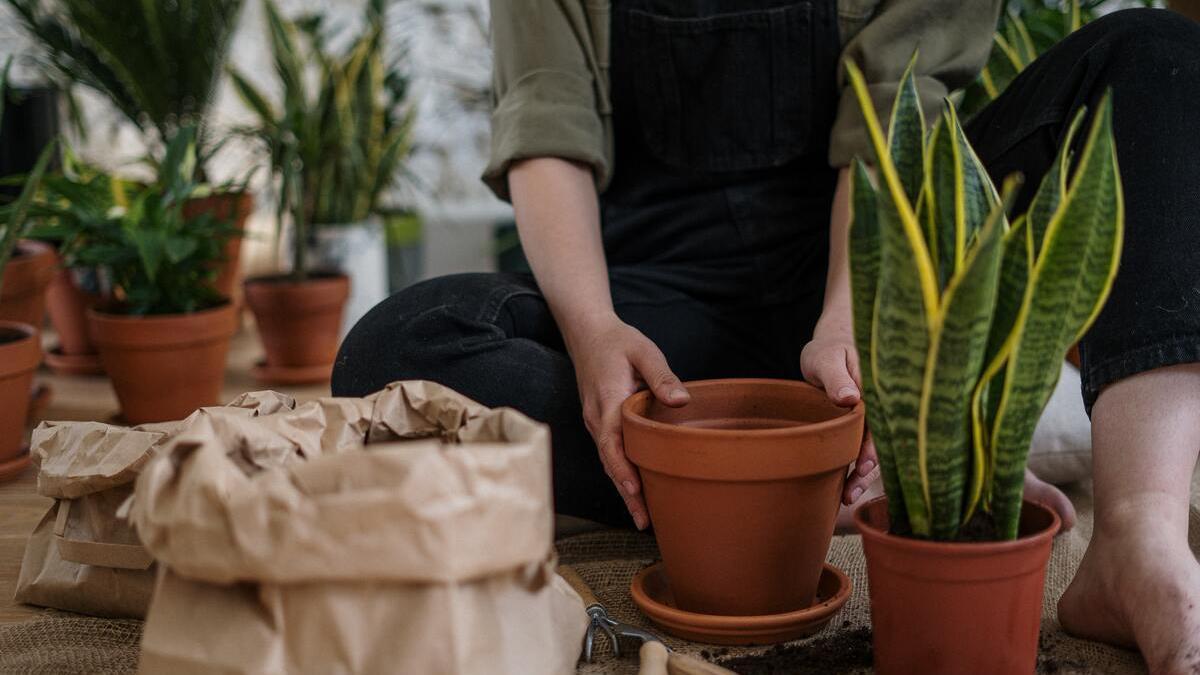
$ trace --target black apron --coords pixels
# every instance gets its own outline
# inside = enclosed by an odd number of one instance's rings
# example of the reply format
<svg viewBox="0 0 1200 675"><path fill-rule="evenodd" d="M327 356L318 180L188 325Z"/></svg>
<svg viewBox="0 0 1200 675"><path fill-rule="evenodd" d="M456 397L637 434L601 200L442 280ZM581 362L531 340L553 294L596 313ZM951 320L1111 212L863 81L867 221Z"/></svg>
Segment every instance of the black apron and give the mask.
<svg viewBox="0 0 1200 675"><path fill-rule="evenodd" d="M834 0L617 0L613 4L610 78L614 111L615 173L601 200L604 245L610 266L712 305L787 307L801 334L810 334L821 307L827 263L829 214L837 174L827 163L828 137L837 107L836 66L840 51Z"/></svg>

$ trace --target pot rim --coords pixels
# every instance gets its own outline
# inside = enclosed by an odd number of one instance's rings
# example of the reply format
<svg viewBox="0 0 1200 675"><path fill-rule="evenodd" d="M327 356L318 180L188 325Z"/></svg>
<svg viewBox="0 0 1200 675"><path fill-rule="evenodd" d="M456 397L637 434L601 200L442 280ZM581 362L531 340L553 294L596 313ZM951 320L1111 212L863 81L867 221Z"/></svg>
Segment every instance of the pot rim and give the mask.
<svg viewBox="0 0 1200 675"><path fill-rule="evenodd" d="M1061 519L1053 509L1040 502L1023 499L1023 506L1030 506L1050 515L1050 524L1044 528L1013 540L968 542L924 540L892 534L873 525L867 520L866 513L869 508L877 508L886 504L888 497L884 495L870 500L854 511L853 520L863 538L885 543L890 547L915 554L938 555L946 557L976 557L1002 554L1030 548L1054 538L1061 528Z"/></svg>
<svg viewBox="0 0 1200 675"><path fill-rule="evenodd" d="M23 334L22 338L0 344L0 353L4 353L4 359L0 361L0 379L35 370L42 360L42 351L39 337L39 331L33 326L23 322L0 320L0 331L9 330Z"/></svg>
<svg viewBox="0 0 1200 675"><path fill-rule="evenodd" d="M216 314L236 310L237 305L231 300L226 299L216 306L194 312L184 313L139 315L130 315L103 311L97 307L90 307L87 311L89 315L98 320L109 322L138 323L143 323L151 322L162 323L203 316L207 314Z"/></svg>
<svg viewBox="0 0 1200 675"><path fill-rule="evenodd" d="M843 413L829 420L770 429L725 429L702 427L693 427L656 421L633 411L636 404L654 395L648 388L631 395L621 404L622 421L651 431L666 432L686 437L721 438L747 438L764 439L793 437L799 432L806 434L816 433L856 424L864 414L864 405L861 399L854 407L842 408ZM804 381L772 378L728 378L691 381L682 383L687 388L739 385L764 386L779 386L817 391L824 395L822 390Z"/></svg>

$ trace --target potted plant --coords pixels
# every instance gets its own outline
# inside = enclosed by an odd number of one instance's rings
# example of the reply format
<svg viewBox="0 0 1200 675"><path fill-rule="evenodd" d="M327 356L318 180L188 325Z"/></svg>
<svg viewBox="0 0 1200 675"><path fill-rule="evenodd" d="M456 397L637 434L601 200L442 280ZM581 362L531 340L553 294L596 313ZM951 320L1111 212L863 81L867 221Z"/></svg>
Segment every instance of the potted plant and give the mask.
<svg viewBox="0 0 1200 675"><path fill-rule="evenodd" d="M385 57L384 0L368 1L362 29L345 50L335 53L329 46L333 37L320 14L285 20L272 1L265 4L269 36L282 94L282 106L278 109L242 74L231 70L232 83L249 109L259 118L256 126L242 131L261 139L269 150L273 170L278 177L290 161L300 170L294 188L302 213L292 210L308 226L304 232L293 232L294 246L308 245L316 267L334 269L350 277L350 297L341 326L342 335L388 293L385 233L376 212L382 192L393 183L410 151L413 114L404 104L408 82L400 67L404 53Z"/></svg>
<svg viewBox="0 0 1200 675"><path fill-rule="evenodd" d="M411 115L397 113L405 97L407 84L396 62L384 59L383 1L368 2L363 31L342 54L332 54L327 47L329 37L320 14L286 21L272 2L265 5L271 47L283 90L283 105L278 111L242 73L230 72L234 85L248 107L259 117L258 125L241 131L263 142L280 189L279 223L291 216L291 273L247 280L244 291L263 340L267 358L255 367L255 375L266 382L298 383L328 380L340 336L388 292L383 228L376 212L381 193L392 181L410 148ZM305 63L317 65L316 95L310 97ZM309 259L316 258L315 268L327 271L311 273ZM343 310L349 295L350 311Z"/></svg>
<svg viewBox="0 0 1200 675"><path fill-rule="evenodd" d="M30 206L30 237L53 244L58 252L58 270L47 291L47 307L51 323L58 337L58 343L46 353L46 363L56 373L66 375L90 375L103 373L98 352L88 329L87 310L109 297L100 270L82 264L77 253L99 237L120 218L117 211L127 205L123 199L132 186L83 161L64 143L61 155L61 171L45 176L35 202Z"/></svg>
<svg viewBox="0 0 1200 675"><path fill-rule="evenodd" d="M190 219L184 216L184 204L196 188L194 165L196 158L195 132L186 126L169 141L155 183L132 190L125 200L127 204L101 231L71 253L84 265L101 269L112 281L113 297L109 305L88 310L91 333L118 397L125 422L132 424L180 419L201 406L216 404L224 377L229 342L237 327L235 305L214 291L212 262L220 257L227 238L234 233L233 225L208 213Z"/></svg>
<svg viewBox="0 0 1200 675"><path fill-rule="evenodd" d="M205 117L211 106L243 0L193 0L189 2L130 2L126 0L6 0L27 32L46 49L45 70L64 92L77 128L86 130L71 92L73 85L83 85L105 96L146 138L148 145L163 148L180 129L191 126L197 128L197 144L204 156L195 166L200 184L185 206L187 218L210 212L218 220L232 219L239 234L254 202L242 185L207 186L206 162L221 144L212 142ZM219 295L230 297L238 287L238 273L242 236L228 237L226 251L214 263L220 269L213 282Z"/></svg>
<svg viewBox="0 0 1200 675"><path fill-rule="evenodd" d="M1059 518L1048 508L1022 500L1024 469L1035 424L1055 385L1064 354L1096 318L1115 276L1124 231L1121 187L1112 138L1110 101L1102 100L1071 172L1071 146L1083 118L1081 110L1026 213L1010 223L1007 213L1018 180L1010 181L1000 199L949 105L927 138L910 66L902 82L885 139L859 70L849 61L845 66L865 117L876 159L878 187L860 161L853 165L850 253L855 338L860 360L868 420L878 452L886 495L856 512L867 558L877 673L1030 673L1035 666L1045 570Z"/></svg>
<svg viewBox="0 0 1200 675"><path fill-rule="evenodd" d="M30 456L22 444L31 400L30 396L33 374L41 360L41 349L38 325L0 318L0 482L18 474L30 464ZM52 145L44 149L16 201L4 209L0 239L0 293L9 281L8 267L26 228L26 218L30 203L54 151ZM0 99L3 99L4 81L0 78Z"/></svg>

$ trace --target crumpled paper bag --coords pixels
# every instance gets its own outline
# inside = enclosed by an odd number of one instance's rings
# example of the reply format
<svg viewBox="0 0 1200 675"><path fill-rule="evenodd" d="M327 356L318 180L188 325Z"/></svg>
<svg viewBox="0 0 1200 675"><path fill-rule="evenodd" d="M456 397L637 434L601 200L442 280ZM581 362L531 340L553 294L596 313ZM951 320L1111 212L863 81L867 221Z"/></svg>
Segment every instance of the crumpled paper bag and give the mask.
<svg viewBox="0 0 1200 675"><path fill-rule="evenodd" d="M117 513L133 491L133 480L159 449L181 429L212 414L231 414L243 417L294 407L293 399L271 392L244 395L223 409L202 409L182 423L149 424L131 428L93 422L44 422L32 433L32 454L39 467L37 492L56 500L29 538L18 579L15 598L19 602L105 617L138 619L145 615L154 587L153 559L140 542L131 525Z"/></svg>
<svg viewBox="0 0 1200 675"><path fill-rule="evenodd" d="M587 621L581 599L554 572L549 429L510 409L490 410L444 387L429 382L401 382L365 399L330 398L252 418L217 413L193 418L140 473L130 514L140 536L161 567L144 633L139 669L145 673L573 673Z"/></svg>

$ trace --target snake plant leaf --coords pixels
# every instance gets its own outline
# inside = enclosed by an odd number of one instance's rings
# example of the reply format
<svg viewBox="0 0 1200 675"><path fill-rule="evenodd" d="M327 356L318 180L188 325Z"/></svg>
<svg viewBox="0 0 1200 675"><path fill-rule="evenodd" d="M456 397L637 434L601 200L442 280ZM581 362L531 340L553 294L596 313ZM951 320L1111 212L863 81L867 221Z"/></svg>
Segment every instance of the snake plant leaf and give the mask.
<svg viewBox="0 0 1200 675"><path fill-rule="evenodd" d="M974 467L964 522L968 520L980 504L985 486L991 483L990 443L993 427L1006 372L1004 368L1008 354L1009 340L1024 298L1029 272L1033 265L1032 240L1027 219L1022 215L1005 236L997 295L985 353L984 371L971 396Z"/></svg>
<svg viewBox="0 0 1200 675"><path fill-rule="evenodd" d="M862 111L873 148L879 160L878 170L881 177L877 208L880 231L880 271L872 337L871 366L878 387L883 414L888 423L887 452L894 453L909 524L914 534L925 537L930 535L929 507L918 470L917 421L925 359L938 301L938 292L935 271L918 222L891 157L862 74L852 61L846 60L846 70Z"/></svg>
<svg viewBox="0 0 1200 675"><path fill-rule="evenodd" d="M860 372L868 426L874 439L886 494L901 495L900 483L879 391L872 366L872 341L880 260L880 234L877 207L878 196L865 165L856 157L851 166L851 197L852 215L849 233L849 253L854 334L860 363ZM888 503L890 523L901 532L909 528L903 499L890 499Z"/></svg>
<svg viewBox="0 0 1200 675"><path fill-rule="evenodd" d="M952 279L943 296L937 323L930 337L930 347L925 365L918 423L918 451L920 472L930 503L933 538L944 540L957 537L964 511L964 498L970 470L969 456L964 450L971 447L970 403L983 363L999 279L1006 223L1006 207L1013 199L1015 188L1006 186L1006 204L997 206L982 230L977 245L972 248L962 268Z"/></svg>
<svg viewBox="0 0 1200 675"><path fill-rule="evenodd" d="M1023 475L1034 427L1057 381L1063 356L1069 346L1078 340L1094 320L1107 297L1116 273L1123 235L1123 200L1112 132L1112 110L1110 94L1105 96L1098 108L1076 170L1066 195L1048 226L1041 253L1031 271L1022 307L1013 330L1011 350L991 445L995 460L991 509L1001 538L1016 538L1023 490Z"/></svg>
<svg viewBox="0 0 1200 675"><path fill-rule="evenodd" d="M1028 209L1028 219L1030 223L1034 258L1039 255L1048 225L1059 206L1066 192L1066 177L1069 170L1070 149L1086 113L1086 107L1081 106L1072 121L1064 138L1061 143L1059 152L1055 160L1047 171Z"/></svg>
<svg viewBox="0 0 1200 675"><path fill-rule="evenodd" d="M889 154L903 185L905 195L911 204L917 204L919 196L924 187L922 177L925 161L925 120L914 78L914 70L918 55L914 53L902 77L897 95L894 101L889 122L888 135Z"/></svg>

